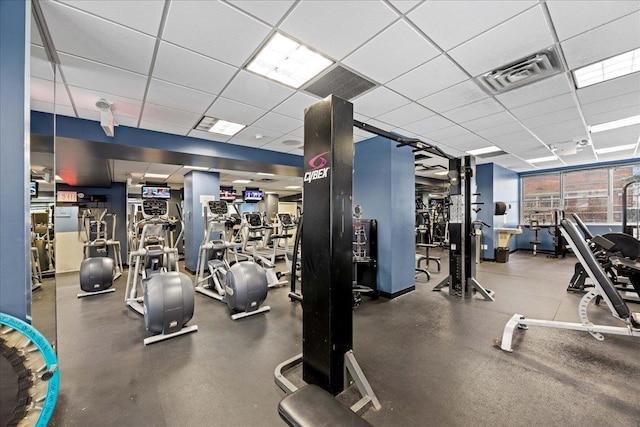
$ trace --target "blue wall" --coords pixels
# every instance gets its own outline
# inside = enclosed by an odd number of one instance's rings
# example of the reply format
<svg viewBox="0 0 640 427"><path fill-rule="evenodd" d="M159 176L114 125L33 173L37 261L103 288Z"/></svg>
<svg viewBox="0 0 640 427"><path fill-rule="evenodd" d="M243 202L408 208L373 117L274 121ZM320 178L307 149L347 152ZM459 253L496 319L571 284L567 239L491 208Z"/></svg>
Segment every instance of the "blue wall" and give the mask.
<svg viewBox="0 0 640 427"><path fill-rule="evenodd" d="M360 204L363 209L363 217L378 220L378 287L381 292L392 296L414 286L415 240L414 230L415 214L415 204L414 195L415 189L414 156L409 148L400 149L395 147L395 142L379 137L355 143L353 187L353 205Z"/></svg>
<svg viewBox="0 0 640 427"><path fill-rule="evenodd" d="M20 1L0 1L0 231L1 235L0 254L0 311L16 317L24 321L31 322L31 300L29 218L30 201L28 192L30 156L29 137L29 59L31 11L31 3Z"/></svg>
<svg viewBox="0 0 640 427"><path fill-rule="evenodd" d="M217 199L219 199L220 182L218 173L199 171L195 170L188 173L184 176L184 209L185 231L185 267L192 272L196 271L200 245L203 239L205 228L202 205L200 202L200 196L204 195L209 196L213 195Z"/></svg>

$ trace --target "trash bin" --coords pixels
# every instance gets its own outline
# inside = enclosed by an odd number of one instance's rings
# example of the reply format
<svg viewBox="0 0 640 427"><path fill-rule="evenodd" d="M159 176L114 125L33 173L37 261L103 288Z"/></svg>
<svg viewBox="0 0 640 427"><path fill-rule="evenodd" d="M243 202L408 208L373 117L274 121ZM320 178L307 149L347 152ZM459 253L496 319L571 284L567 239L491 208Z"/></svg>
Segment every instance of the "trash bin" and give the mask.
<svg viewBox="0 0 640 427"><path fill-rule="evenodd" d="M507 263L509 259L509 254L510 252L508 247L506 248L497 248L496 251L496 262L501 263Z"/></svg>

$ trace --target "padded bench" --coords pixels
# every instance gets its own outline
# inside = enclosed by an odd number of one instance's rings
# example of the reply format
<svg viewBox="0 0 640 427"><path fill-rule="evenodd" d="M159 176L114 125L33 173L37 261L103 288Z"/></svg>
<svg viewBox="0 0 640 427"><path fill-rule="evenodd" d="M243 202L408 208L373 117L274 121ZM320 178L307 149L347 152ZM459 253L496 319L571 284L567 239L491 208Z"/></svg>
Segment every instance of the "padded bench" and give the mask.
<svg viewBox="0 0 640 427"><path fill-rule="evenodd" d="M296 391L284 397L278 405L278 412L281 417L290 427L372 427L372 425L338 401L328 392L316 385L309 384L302 387Z"/></svg>

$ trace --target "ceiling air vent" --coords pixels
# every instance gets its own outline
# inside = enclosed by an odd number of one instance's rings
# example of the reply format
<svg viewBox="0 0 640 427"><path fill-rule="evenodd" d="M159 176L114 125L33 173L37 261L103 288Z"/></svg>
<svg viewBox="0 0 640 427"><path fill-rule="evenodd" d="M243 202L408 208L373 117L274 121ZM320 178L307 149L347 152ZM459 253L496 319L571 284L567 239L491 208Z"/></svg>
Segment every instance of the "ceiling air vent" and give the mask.
<svg viewBox="0 0 640 427"><path fill-rule="evenodd" d="M484 74L476 78L479 81L492 93L501 93L524 86L556 74L562 71L556 50L553 47Z"/></svg>
<svg viewBox="0 0 640 427"><path fill-rule="evenodd" d="M346 100L349 100L367 91L376 85L375 83L365 79L354 73L338 65L330 71L309 85L303 90L322 98L332 94Z"/></svg>

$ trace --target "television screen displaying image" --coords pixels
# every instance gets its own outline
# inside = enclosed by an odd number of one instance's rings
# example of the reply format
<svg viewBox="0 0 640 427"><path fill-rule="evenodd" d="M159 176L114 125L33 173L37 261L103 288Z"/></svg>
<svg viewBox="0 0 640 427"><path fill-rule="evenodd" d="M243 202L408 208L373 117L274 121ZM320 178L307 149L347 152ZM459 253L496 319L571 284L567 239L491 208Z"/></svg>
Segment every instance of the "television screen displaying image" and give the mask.
<svg viewBox="0 0 640 427"><path fill-rule="evenodd" d="M220 187L220 194L219 196L220 200L225 201L231 202L235 201L236 197L236 190L232 187Z"/></svg>
<svg viewBox="0 0 640 427"><path fill-rule="evenodd" d="M167 199L171 198L170 197L170 188L166 187L158 187L142 186L142 198Z"/></svg>
<svg viewBox="0 0 640 427"><path fill-rule="evenodd" d="M254 203L262 201L263 197L263 192L259 190L245 190L243 193L243 198L245 202L250 203Z"/></svg>
<svg viewBox="0 0 640 427"><path fill-rule="evenodd" d="M38 196L38 183L33 181L31 181L30 184L30 197L33 198L37 198Z"/></svg>

